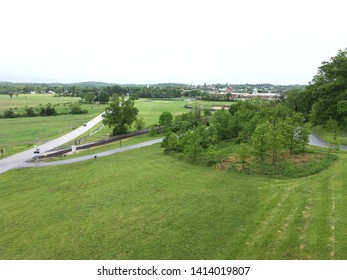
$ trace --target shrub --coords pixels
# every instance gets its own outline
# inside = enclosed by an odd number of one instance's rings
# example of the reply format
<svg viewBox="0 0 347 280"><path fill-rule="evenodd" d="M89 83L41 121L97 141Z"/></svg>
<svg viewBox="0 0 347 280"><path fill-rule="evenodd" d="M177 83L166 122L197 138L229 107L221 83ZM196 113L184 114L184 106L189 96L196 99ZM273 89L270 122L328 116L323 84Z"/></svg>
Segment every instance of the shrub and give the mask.
<svg viewBox="0 0 347 280"><path fill-rule="evenodd" d="M17 116L18 115L14 112L13 108L10 108L4 111L4 117L7 118L16 118Z"/></svg>

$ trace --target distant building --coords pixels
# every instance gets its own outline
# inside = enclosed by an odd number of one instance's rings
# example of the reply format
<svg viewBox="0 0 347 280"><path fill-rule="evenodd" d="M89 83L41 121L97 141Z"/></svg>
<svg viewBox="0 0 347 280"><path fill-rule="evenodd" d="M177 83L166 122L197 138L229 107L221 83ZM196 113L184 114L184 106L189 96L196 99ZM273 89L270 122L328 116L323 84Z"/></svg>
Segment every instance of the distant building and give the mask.
<svg viewBox="0 0 347 280"><path fill-rule="evenodd" d="M280 94L276 93L258 93L256 94L252 94L253 98L258 98L270 100L276 99L275 98L280 96Z"/></svg>
<svg viewBox="0 0 347 280"><path fill-rule="evenodd" d="M215 97L225 99L227 99L229 95L229 99L233 100L238 99L253 99L257 98L261 99L272 100L280 96L280 94L274 93L257 93L257 91L253 91L253 93L251 94L247 93L229 92L224 92L226 91L220 92L212 91L208 91L208 92L211 97Z"/></svg>

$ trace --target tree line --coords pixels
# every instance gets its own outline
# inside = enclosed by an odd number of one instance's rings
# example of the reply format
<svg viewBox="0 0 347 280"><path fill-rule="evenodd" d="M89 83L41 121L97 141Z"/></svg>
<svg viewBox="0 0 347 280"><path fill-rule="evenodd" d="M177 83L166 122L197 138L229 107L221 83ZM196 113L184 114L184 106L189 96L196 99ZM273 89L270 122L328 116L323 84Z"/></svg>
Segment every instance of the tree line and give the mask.
<svg viewBox="0 0 347 280"><path fill-rule="evenodd" d="M311 122L312 125L335 126L345 129L347 126L347 50L340 50L337 55L333 57L328 61L324 61L318 69L317 73L309 84L303 89L295 89L291 90L286 100L287 107L296 112L303 114L305 120Z"/></svg>
<svg viewBox="0 0 347 280"><path fill-rule="evenodd" d="M17 97L21 94L29 94L33 92L40 94L41 93L53 93L59 96L65 96L80 97L86 103L98 103L105 104L109 102L112 97L128 96L134 100L141 98L165 99L180 98L194 98L209 101L230 100L231 94L225 96L225 97L208 94L211 89L211 86L197 86L177 84L163 84L143 86L132 85L126 86L116 85L112 85L101 83L62 84L27 84L5 83L0 83L0 94L8 95L12 98ZM283 94L287 93L288 89L293 88L293 86L272 86L269 84L264 84L260 85L253 85L258 87L258 92L266 92L266 90L276 90ZM252 85L245 84L247 85L233 85L234 91L242 90L242 92L252 92L253 88ZM215 90L219 90L226 85L221 84L217 84L212 86Z"/></svg>

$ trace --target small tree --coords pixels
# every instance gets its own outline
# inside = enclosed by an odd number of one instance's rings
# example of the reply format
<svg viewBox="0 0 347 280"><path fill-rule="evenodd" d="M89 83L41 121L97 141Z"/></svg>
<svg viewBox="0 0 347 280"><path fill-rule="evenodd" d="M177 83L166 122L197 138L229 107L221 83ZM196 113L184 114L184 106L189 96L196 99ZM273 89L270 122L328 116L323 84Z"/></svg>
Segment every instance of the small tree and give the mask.
<svg viewBox="0 0 347 280"><path fill-rule="evenodd" d="M129 99L125 101L124 97L118 98L120 97L115 97L109 107L107 107L104 115L103 116L103 123L108 126L113 128L112 135L115 135L127 133L130 128L132 124L137 118L138 110L135 106L134 101Z"/></svg>
<svg viewBox="0 0 347 280"><path fill-rule="evenodd" d="M297 137L298 145L302 152L304 152L306 146L309 141L309 135L310 133L309 126L308 124L304 124L304 125L298 128L297 131Z"/></svg>
<svg viewBox="0 0 347 280"><path fill-rule="evenodd" d="M24 114L28 117L34 117L36 115L34 110L33 107L26 107L25 110L26 113Z"/></svg>
<svg viewBox="0 0 347 280"><path fill-rule="evenodd" d="M105 91L100 92L97 96L96 95L95 101L97 101L101 103L101 104L105 104L108 103L110 98L109 99L109 94ZM87 102L90 103L92 102Z"/></svg>
<svg viewBox="0 0 347 280"><path fill-rule="evenodd" d="M192 110L193 108L194 121L194 125L197 126L201 125L202 121L202 112L203 108L201 104L197 101L194 101L193 103Z"/></svg>
<svg viewBox="0 0 347 280"><path fill-rule="evenodd" d="M17 117L17 116L14 110L12 109L14 108L10 108L4 111L4 117L7 118L13 118Z"/></svg>
<svg viewBox="0 0 347 280"><path fill-rule="evenodd" d="M330 131L334 133L334 137L335 136L337 135L338 127L338 122L335 120L331 118L330 118L326 121L325 126L326 127L328 131Z"/></svg>
<svg viewBox="0 0 347 280"><path fill-rule="evenodd" d="M263 165L265 156L268 151L270 147L269 138L269 132L271 128L270 124L267 122L259 124L258 124L252 136L251 141L254 152L260 159L260 160Z"/></svg>
<svg viewBox="0 0 347 280"><path fill-rule="evenodd" d="M210 162L211 163L213 164L217 162L218 149L217 146L213 145L212 145L208 147L207 152L211 159Z"/></svg>
<svg viewBox="0 0 347 280"><path fill-rule="evenodd" d="M185 146L184 144L183 150L186 156L187 156L194 161L196 161L199 155L203 152L202 141L203 140L203 136L200 130L197 129L192 131L188 131L184 137L186 141Z"/></svg>
<svg viewBox="0 0 347 280"><path fill-rule="evenodd" d="M339 146L340 144L336 136L332 136L334 137L328 137L327 142L328 146L327 153L327 157L330 157L331 153L338 153L339 151Z"/></svg>
<svg viewBox="0 0 347 280"><path fill-rule="evenodd" d="M285 140L285 146L289 148L290 153L292 153L297 149L303 145L302 141L305 139L304 134L306 131L304 125L304 117L301 113L297 113L293 112L292 116L287 116L283 123L283 129Z"/></svg>
<svg viewBox="0 0 347 280"><path fill-rule="evenodd" d="M92 92L87 92L84 96L84 101L87 103L91 103L89 104L93 103L94 99L95 101L95 94Z"/></svg>
<svg viewBox="0 0 347 280"><path fill-rule="evenodd" d="M47 107L40 107L40 112L38 113L42 116L52 116L57 114L55 108L49 103L45 106Z"/></svg>
<svg viewBox="0 0 347 280"><path fill-rule="evenodd" d="M232 138L233 132L231 128L232 122L232 118L231 114L227 111L223 109L214 113L211 120L212 125L217 129L218 135L221 140L228 139Z"/></svg>
<svg viewBox="0 0 347 280"><path fill-rule="evenodd" d="M82 109L81 110L81 105L79 103L75 102L73 103L72 103L69 105L70 109L69 113L72 114L82 114L84 113Z"/></svg>
<svg viewBox="0 0 347 280"><path fill-rule="evenodd" d="M211 110L207 109L204 109L203 112L205 117L211 116L212 115Z"/></svg>
<svg viewBox="0 0 347 280"><path fill-rule="evenodd" d="M285 142L283 121L279 120L270 124L270 129L268 132L269 149L271 153L272 159L272 164L275 169L278 158L278 155L280 150L283 146Z"/></svg>
<svg viewBox="0 0 347 280"><path fill-rule="evenodd" d="M142 116L138 118L135 121L135 129L138 131L143 130L145 127L145 122L143 117Z"/></svg>
<svg viewBox="0 0 347 280"><path fill-rule="evenodd" d="M180 144L179 137L174 132L170 132L170 133L166 135L166 136L163 140L162 144L160 145L164 148L165 148L164 152L167 153L171 151L176 151L180 150Z"/></svg>
<svg viewBox="0 0 347 280"><path fill-rule="evenodd" d="M180 134L184 134L185 133L190 129L191 129L196 126L195 125L194 116L192 112L190 110L189 112L178 115L176 115L171 130Z"/></svg>
<svg viewBox="0 0 347 280"><path fill-rule="evenodd" d="M150 129L149 136L153 137L157 135L158 133L158 132L155 127L153 127Z"/></svg>
<svg viewBox="0 0 347 280"><path fill-rule="evenodd" d="M237 153L240 159L242 165L242 169L243 171L246 163L247 163L247 159L250 155L250 148L247 144L243 143L241 144L240 144L237 150Z"/></svg>
<svg viewBox="0 0 347 280"><path fill-rule="evenodd" d="M173 123L173 115L169 112L166 111L162 113L159 118L159 124L164 127L164 132L165 132L169 131Z"/></svg>

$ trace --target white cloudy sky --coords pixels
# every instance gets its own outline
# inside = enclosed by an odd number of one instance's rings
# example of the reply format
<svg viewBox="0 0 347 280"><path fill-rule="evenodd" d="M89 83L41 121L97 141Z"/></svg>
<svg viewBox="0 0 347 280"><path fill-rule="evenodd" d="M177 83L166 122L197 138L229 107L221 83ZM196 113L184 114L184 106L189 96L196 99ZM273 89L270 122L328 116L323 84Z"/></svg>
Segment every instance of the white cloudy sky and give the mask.
<svg viewBox="0 0 347 280"><path fill-rule="evenodd" d="M97 0L93 1L57 0L0 0L0 81L27 82L65 82L98 81L118 83L143 83L178 82L191 84L214 83L248 83L305 84L310 81L323 61L335 56L339 49L347 48L347 21L345 0L205 0L196 1L186 0Z"/></svg>

